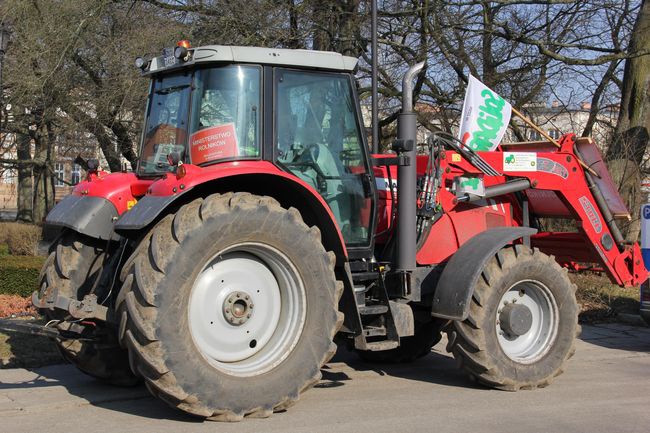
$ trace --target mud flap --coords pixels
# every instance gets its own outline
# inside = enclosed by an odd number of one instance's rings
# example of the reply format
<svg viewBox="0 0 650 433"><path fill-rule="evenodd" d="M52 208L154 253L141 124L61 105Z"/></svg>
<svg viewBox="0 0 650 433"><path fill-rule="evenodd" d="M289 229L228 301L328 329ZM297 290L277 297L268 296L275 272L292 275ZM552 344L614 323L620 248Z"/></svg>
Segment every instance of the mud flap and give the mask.
<svg viewBox="0 0 650 433"><path fill-rule="evenodd" d="M116 208L109 200L99 197L71 195L66 197L61 201L51 210L46 219L46 224L53 226L66 227L85 235L104 240L116 240L120 238L113 230L113 225L119 216Z"/></svg>

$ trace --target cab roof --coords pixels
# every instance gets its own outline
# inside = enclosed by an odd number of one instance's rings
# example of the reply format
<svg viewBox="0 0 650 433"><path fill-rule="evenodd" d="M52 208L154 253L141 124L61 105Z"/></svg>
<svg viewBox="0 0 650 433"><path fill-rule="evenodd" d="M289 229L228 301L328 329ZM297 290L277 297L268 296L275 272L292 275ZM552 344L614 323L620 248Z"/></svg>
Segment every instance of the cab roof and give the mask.
<svg viewBox="0 0 650 433"><path fill-rule="evenodd" d="M165 66L166 62L164 56L153 58L147 72L153 74L167 70L171 70L196 64L211 63L247 63L264 64L317 69L353 72L359 59L333 52L317 51L298 49L283 49L254 47L232 46L209 45L189 49L192 54L190 60L170 66Z"/></svg>

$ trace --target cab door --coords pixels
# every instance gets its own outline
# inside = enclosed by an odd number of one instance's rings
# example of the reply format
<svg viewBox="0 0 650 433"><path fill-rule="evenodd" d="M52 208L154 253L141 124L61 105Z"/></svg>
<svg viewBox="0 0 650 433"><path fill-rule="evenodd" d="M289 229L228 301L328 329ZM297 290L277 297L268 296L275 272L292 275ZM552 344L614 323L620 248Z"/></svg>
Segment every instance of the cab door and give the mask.
<svg viewBox="0 0 650 433"><path fill-rule="evenodd" d="M279 165L312 186L322 196L333 212L348 248L371 248L374 217L374 184L368 164L368 156L350 74L280 69L275 70L275 134L276 160Z"/></svg>

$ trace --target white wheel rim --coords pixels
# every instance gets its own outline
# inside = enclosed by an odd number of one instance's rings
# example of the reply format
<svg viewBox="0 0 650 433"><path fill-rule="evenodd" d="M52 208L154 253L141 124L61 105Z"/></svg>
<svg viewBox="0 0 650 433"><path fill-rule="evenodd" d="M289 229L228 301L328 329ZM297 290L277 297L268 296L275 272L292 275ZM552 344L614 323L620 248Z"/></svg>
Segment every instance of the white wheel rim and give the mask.
<svg viewBox="0 0 650 433"><path fill-rule="evenodd" d="M264 244L251 242L234 245L212 257L203 267L194 282L190 296L188 308L188 321L193 341L205 359L218 369L235 376L251 376L265 373L281 363L292 350L301 335L305 320L306 306L304 286L298 272L289 259L277 249ZM232 309L233 302L237 303L238 308Z"/></svg>
<svg viewBox="0 0 650 433"><path fill-rule="evenodd" d="M532 280L523 280L512 285L501 298L495 319L497 338L503 352L512 360L524 364L530 364L536 362L548 352L554 343L557 335L559 315L558 308L552 293L545 285L538 281ZM528 308L532 316L532 322L529 330L521 335L510 335L503 329L499 316L503 308L513 302Z"/></svg>

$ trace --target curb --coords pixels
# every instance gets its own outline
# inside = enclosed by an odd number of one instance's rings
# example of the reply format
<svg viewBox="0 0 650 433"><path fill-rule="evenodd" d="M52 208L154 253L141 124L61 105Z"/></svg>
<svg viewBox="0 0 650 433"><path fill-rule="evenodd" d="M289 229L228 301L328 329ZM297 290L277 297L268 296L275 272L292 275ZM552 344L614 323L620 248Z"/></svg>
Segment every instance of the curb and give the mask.
<svg viewBox="0 0 650 433"><path fill-rule="evenodd" d="M619 313L616 317L618 322L624 323L630 325L644 327L649 327L646 323L641 317L640 315L625 313Z"/></svg>

